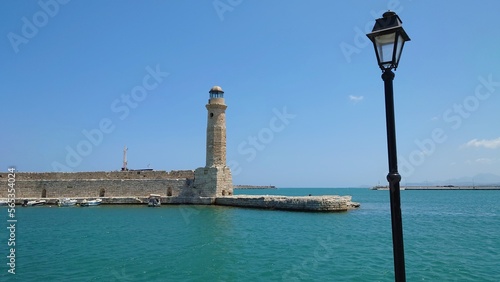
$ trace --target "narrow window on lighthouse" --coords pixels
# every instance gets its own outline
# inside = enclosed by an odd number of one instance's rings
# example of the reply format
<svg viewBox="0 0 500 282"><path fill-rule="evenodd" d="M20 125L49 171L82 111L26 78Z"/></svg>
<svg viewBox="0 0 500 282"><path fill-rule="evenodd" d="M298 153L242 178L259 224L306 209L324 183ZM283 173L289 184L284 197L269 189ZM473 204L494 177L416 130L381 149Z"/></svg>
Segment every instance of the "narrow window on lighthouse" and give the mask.
<svg viewBox="0 0 500 282"><path fill-rule="evenodd" d="M213 113L210 113L210 118L214 117L213 116Z"/></svg>

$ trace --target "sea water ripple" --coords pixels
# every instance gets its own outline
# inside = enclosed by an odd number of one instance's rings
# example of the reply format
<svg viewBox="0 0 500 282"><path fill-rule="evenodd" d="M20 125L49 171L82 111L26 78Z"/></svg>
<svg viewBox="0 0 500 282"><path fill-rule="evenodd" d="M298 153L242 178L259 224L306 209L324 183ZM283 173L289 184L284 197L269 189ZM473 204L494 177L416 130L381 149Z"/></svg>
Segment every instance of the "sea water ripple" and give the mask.
<svg viewBox="0 0 500 282"><path fill-rule="evenodd" d="M16 275L8 274L6 264L0 272L0 281L332 281L393 281L392 240L388 191L374 191L367 189L298 189L238 190L237 193L303 195L337 194L353 196L353 200L361 203L361 209L340 213L316 213L264 210L209 206L164 206L157 208L130 206L104 206L84 208L68 208L46 207L17 208L18 227L16 235ZM500 191L401 191L407 281L500 281L500 207L498 203ZM8 254L6 228L2 229L0 245L1 254Z"/></svg>

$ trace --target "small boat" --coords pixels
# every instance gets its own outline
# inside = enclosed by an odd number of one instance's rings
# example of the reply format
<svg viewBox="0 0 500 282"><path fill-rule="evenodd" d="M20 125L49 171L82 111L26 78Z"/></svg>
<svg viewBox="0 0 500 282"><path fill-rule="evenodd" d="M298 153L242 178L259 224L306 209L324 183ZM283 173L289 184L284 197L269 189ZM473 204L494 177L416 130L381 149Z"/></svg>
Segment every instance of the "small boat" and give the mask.
<svg viewBox="0 0 500 282"><path fill-rule="evenodd" d="M103 199L98 199L86 201L88 200L84 199L80 204L80 206L84 207L89 206L97 206L101 204L102 200Z"/></svg>
<svg viewBox="0 0 500 282"><path fill-rule="evenodd" d="M372 186L371 190L389 190L389 187L388 186L378 185L373 187Z"/></svg>
<svg viewBox="0 0 500 282"><path fill-rule="evenodd" d="M76 205L77 201L78 200L67 198L61 198L63 199L59 199L57 203L59 207L63 207L72 206Z"/></svg>
<svg viewBox="0 0 500 282"><path fill-rule="evenodd" d="M372 187L371 190L390 190L389 186L384 186L379 185ZM405 187L400 187L400 190L405 190Z"/></svg>
<svg viewBox="0 0 500 282"><path fill-rule="evenodd" d="M0 200L0 206L7 206L9 202L5 200Z"/></svg>
<svg viewBox="0 0 500 282"><path fill-rule="evenodd" d="M33 201L24 200L23 204L22 205L23 207L30 206L39 206L44 205L46 204L46 200L31 200Z"/></svg>
<svg viewBox="0 0 500 282"><path fill-rule="evenodd" d="M161 205L161 195L155 194L150 194L149 198L148 199L148 207L160 207Z"/></svg>

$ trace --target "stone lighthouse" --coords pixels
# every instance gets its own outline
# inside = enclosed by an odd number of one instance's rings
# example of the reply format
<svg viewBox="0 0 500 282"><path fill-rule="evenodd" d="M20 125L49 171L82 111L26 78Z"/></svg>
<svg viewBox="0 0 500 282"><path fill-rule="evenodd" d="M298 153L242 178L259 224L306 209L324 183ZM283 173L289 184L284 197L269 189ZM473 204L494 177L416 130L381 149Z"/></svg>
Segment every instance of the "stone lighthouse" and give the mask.
<svg viewBox="0 0 500 282"><path fill-rule="evenodd" d="M217 197L231 195L233 194L233 189L232 178L230 169L226 164L226 128L225 111L227 107L224 98L224 92L220 86L213 86L209 92L210 96L206 106L207 112L206 155L206 163L205 167L196 169L194 186L199 192L201 197Z"/></svg>

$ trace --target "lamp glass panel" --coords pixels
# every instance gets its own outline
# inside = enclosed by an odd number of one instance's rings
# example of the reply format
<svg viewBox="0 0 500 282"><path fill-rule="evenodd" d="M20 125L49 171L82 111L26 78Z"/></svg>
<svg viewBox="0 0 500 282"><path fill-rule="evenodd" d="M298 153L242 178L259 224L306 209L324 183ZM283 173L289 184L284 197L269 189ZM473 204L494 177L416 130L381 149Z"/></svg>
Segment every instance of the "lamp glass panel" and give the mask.
<svg viewBox="0 0 500 282"><path fill-rule="evenodd" d="M399 34L398 33L398 37L396 49L396 53L395 57L396 63L396 67L398 65L402 51L404 43L405 42L403 37Z"/></svg>
<svg viewBox="0 0 500 282"><path fill-rule="evenodd" d="M395 38L396 34L394 33L389 33L391 34L386 34L380 35L375 37L375 44L377 48L377 52L379 56L380 61L379 64L380 64L385 68L387 68L394 64L393 59Z"/></svg>

